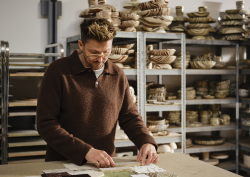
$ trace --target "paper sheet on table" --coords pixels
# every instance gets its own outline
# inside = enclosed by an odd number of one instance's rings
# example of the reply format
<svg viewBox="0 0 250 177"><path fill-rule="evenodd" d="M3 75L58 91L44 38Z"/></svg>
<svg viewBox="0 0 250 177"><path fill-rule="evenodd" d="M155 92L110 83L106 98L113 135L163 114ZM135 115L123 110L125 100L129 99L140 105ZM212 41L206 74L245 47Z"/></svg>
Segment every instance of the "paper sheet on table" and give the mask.
<svg viewBox="0 0 250 177"><path fill-rule="evenodd" d="M153 164L148 164L150 165L140 166L136 166L131 168L136 172L140 174L141 173L152 173L159 172L163 172L167 171Z"/></svg>
<svg viewBox="0 0 250 177"><path fill-rule="evenodd" d="M115 163L115 166L118 167L129 166L127 167L132 166L140 166L141 164L135 161L133 162L121 162Z"/></svg>
<svg viewBox="0 0 250 177"><path fill-rule="evenodd" d="M118 171L116 172L121 171L132 171L132 167L113 167L109 168L101 168L99 169L103 172L111 172Z"/></svg>
<svg viewBox="0 0 250 177"><path fill-rule="evenodd" d="M66 168L73 171L84 170L98 170L98 168L93 164L88 164L88 163L81 166L76 165L76 164L71 163L69 164L63 164Z"/></svg>

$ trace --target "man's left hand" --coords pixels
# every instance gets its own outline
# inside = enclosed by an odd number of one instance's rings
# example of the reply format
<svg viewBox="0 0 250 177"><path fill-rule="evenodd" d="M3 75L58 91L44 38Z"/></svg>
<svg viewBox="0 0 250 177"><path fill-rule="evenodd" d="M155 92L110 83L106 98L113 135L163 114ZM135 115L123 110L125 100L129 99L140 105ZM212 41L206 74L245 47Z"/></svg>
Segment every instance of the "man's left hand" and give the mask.
<svg viewBox="0 0 250 177"><path fill-rule="evenodd" d="M159 159L159 157L156 152L155 146L151 144L144 144L141 148L139 152L139 153L138 157L136 161L139 162L141 161L141 164L144 165L148 165L150 163L157 163ZM146 159L147 155L148 157L146 161Z"/></svg>

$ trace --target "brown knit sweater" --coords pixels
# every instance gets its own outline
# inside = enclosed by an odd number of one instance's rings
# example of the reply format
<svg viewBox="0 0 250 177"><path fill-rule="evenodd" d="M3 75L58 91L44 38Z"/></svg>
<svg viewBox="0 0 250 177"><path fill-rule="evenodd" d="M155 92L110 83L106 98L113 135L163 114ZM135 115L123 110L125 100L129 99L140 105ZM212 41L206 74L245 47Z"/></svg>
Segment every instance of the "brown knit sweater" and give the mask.
<svg viewBox="0 0 250 177"><path fill-rule="evenodd" d="M115 149L114 144L116 125L118 120L121 127L139 150L143 144L149 143L153 144L157 147L155 140L148 133L148 131L143 122L134 103L132 101L129 91L129 84L123 70L108 60L105 64L104 71L97 80L95 74L91 69L83 67L76 50L72 55L52 62L47 69L43 78L38 97L37 116L37 128L40 135L47 143L46 161L69 160L79 165L86 162L85 156L92 147L97 149L106 151L110 155L114 153Z"/></svg>

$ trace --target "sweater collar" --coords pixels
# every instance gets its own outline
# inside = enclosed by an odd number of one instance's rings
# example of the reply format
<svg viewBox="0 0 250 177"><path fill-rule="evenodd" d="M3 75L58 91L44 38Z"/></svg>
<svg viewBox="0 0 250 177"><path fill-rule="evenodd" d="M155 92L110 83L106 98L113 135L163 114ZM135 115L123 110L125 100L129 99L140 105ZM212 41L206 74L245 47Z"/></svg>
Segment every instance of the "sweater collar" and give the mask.
<svg viewBox="0 0 250 177"><path fill-rule="evenodd" d="M83 72L89 69L87 68L85 68L82 63L78 55L77 50L76 50L69 56L70 60L70 64L71 68L73 74L78 74ZM107 62L105 64L103 73L115 74L119 74L118 73L117 69L113 66L113 63L109 60L107 60Z"/></svg>

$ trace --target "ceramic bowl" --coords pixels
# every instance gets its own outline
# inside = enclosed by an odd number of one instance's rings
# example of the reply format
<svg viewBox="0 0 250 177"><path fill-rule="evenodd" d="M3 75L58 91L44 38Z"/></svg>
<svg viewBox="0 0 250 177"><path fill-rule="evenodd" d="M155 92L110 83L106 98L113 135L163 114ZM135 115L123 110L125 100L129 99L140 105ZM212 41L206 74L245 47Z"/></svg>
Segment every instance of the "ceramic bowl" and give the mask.
<svg viewBox="0 0 250 177"><path fill-rule="evenodd" d="M209 20L209 18L205 17L196 17L194 18L189 18L188 20L190 24L201 23L207 23Z"/></svg>
<svg viewBox="0 0 250 177"><path fill-rule="evenodd" d="M153 49L155 50L151 50L150 53L151 55L158 56L170 56L174 55L174 54L176 50L177 49Z"/></svg>
<svg viewBox="0 0 250 177"><path fill-rule="evenodd" d="M201 29L187 29L187 32L192 36L205 36L209 34L209 28L203 28Z"/></svg>
<svg viewBox="0 0 250 177"><path fill-rule="evenodd" d="M174 62L176 58L176 56L152 56L154 57L150 57L150 60L160 64L170 64Z"/></svg>
<svg viewBox="0 0 250 177"><path fill-rule="evenodd" d="M111 56L109 56L110 61L114 62L115 63L120 63L124 62L128 59L128 55L119 55L115 54Z"/></svg>
<svg viewBox="0 0 250 177"><path fill-rule="evenodd" d="M133 14L122 14L121 17L121 19L126 21L129 20L133 20L137 21L139 19L139 15Z"/></svg>
<svg viewBox="0 0 250 177"><path fill-rule="evenodd" d="M195 144L206 145L216 145L223 144L225 142L225 138L218 137L206 136L202 136L198 137L194 137L193 139L193 141Z"/></svg>
<svg viewBox="0 0 250 177"><path fill-rule="evenodd" d="M171 65L167 64L155 64L153 67L153 69L172 69Z"/></svg>
<svg viewBox="0 0 250 177"><path fill-rule="evenodd" d="M133 48L135 44L126 44L122 45L113 45L112 48L125 48L129 49L129 50Z"/></svg>
<svg viewBox="0 0 250 177"><path fill-rule="evenodd" d="M131 14L133 12L130 10L127 10L123 11L119 11L120 18L121 17L123 16L121 15L127 14Z"/></svg>
<svg viewBox="0 0 250 177"><path fill-rule="evenodd" d="M153 1L146 1L148 2L144 2L137 5L137 6L141 11L151 9L156 9L161 7L162 5L163 4Z"/></svg>
<svg viewBox="0 0 250 177"><path fill-rule="evenodd" d="M193 12L191 13L187 13L187 16L190 18L201 17L205 17L209 16L210 13L208 12Z"/></svg>
<svg viewBox="0 0 250 177"><path fill-rule="evenodd" d="M126 48L112 48L112 49L111 53L116 54L123 55L128 54L128 49Z"/></svg>
<svg viewBox="0 0 250 177"><path fill-rule="evenodd" d="M158 8L154 9L150 9L141 11L140 14L142 17L153 16L158 16L162 15L165 16L169 16L172 10L171 8Z"/></svg>
<svg viewBox="0 0 250 177"><path fill-rule="evenodd" d="M241 125L246 126L250 126L250 118L241 118Z"/></svg>
<svg viewBox="0 0 250 177"><path fill-rule="evenodd" d="M167 26L168 26L172 23L173 17L171 16L153 16L149 17L143 17L145 18L141 19L141 23L146 26L151 27Z"/></svg>
<svg viewBox="0 0 250 177"><path fill-rule="evenodd" d="M171 147L168 145L159 145L158 148L157 153L167 153L171 152Z"/></svg>
<svg viewBox="0 0 250 177"><path fill-rule="evenodd" d="M139 21L131 20L127 20L129 21L122 21L122 24L118 26L123 29L125 28L132 27L137 27L139 25Z"/></svg>
<svg viewBox="0 0 250 177"><path fill-rule="evenodd" d="M249 96L249 90L245 89L239 89L239 97L240 97L244 98Z"/></svg>
<svg viewBox="0 0 250 177"><path fill-rule="evenodd" d="M190 66L194 69L210 69L214 67L216 63L215 61L190 61Z"/></svg>

